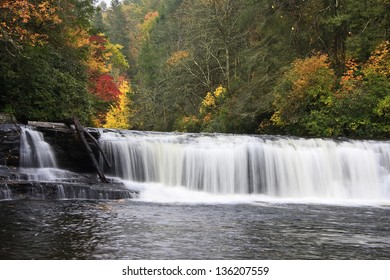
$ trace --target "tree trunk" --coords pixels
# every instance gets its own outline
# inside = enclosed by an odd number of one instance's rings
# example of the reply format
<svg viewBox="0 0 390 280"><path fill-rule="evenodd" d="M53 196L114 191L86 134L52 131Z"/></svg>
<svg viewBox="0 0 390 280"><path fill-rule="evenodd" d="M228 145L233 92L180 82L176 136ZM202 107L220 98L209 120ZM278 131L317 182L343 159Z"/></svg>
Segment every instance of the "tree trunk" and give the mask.
<svg viewBox="0 0 390 280"><path fill-rule="evenodd" d="M91 160L93 166L102 182L107 183L109 182L102 171L95 157L91 148L86 139L84 134L85 130L84 129L77 118L74 118L73 121L81 141L83 144Z"/></svg>

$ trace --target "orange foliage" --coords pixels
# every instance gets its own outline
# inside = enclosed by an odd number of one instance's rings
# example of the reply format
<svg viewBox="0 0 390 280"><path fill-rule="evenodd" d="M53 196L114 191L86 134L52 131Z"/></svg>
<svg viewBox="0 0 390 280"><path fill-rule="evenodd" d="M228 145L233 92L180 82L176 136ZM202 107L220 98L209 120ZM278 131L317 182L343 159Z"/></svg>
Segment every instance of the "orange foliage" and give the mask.
<svg viewBox="0 0 390 280"><path fill-rule="evenodd" d="M144 20L146 22L150 20L154 20L155 18L159 16L159 15L158 11L153 11L155 12L149 12L145 15Z"/></svg>
<svg viewBox="0 0 390 280"><path fill-rule="evenodd" d="M381 43L372 54L366 63L359 65L354 59L347 60L345 66L346 70L341 79L340 83L341 89L336 93L349 93L354 91L357 87L361 87L361 84L365 78L372 74L377 75L381 75L390 78L390 42L386 41Z"/></svg>
<svg viewBox="0 0 390 280"><path fill-rule="evenodd" d="M150 32L154 25L159 15L160 14L156 11L152 12L149 12L145 15L143 23L138 25L138 27L140 31L140 36L137 36L139 41L148 41L150 36Z"/></svg>
<svg viewBox="0 0 390 280"><path fill-rule="evenodd" d="M207 113L203 119L203 123L205 124L209 123L212 119L212 117L211 113Z"/></svg>
<svg viewBox="0 0 390 280"><path fill-rule="evenodd" d="M314 77L316 76L319 69L325 68L330 69L330 63L326 54L318 54L306 59L297 59L293 64L293 69L295 70L290 73L293 81L293 86L292 91L297 93L302 92L311 84L315 81Z"/></svg>
<svg viewBox="0 0 390 280"><path fill-rule="evenodd" d="M180 62L184 59L189 57L189 55L190 55L188 51L176 51L168 58L167 63L168 65L173 66L177 65Z"/></svg>
<svg viewBox="0 0 390 280"><path fill-rule="evenodd" d="M28 0L2 0L0 3L0 40L13 43L15 45L22 43L26 43L32 45L45 43L47 39L47 35L38 33L31 28L31 24L36 26L49 25L55 25L62 22L58 14L59 9L55 4L54 0L41 1L39 4L34 1Z"/></svg>
<svg viewBox="0 0 390 280"><path fill-rule="evenodd" d="M378 74L383 75L387 77L390 77L390 43L389 41L385 41L378 46L371 56L367 62L365 71L366 73L370 72L374 72Z"/></svg>
<svg viewBox="0 0 390 280"><path fill-rule="evenodd" d="M319 108L325 105L330 106L332 102L331 96L334 83L336 78L334 72L331 68L327 55L323 54L316 54L311 57L303 59L298 59L294 61L290 70L286 72L285 76L277 89L274 104L276 109L270 120L273 124L281 126L293 123L298 122L304 113L315 108Z"/></svg>
<svg viewBox="0 0 390 280"><path fill-rule="evenodd" d="M360 70L360 66L354 59L350 59L346 61L345 65L345 69L346 69L342 77L341 78L340 85L343 91L351 91L356 87L356 83L355 82L360 80L362 79L362 75L359 70Z"/></svg>

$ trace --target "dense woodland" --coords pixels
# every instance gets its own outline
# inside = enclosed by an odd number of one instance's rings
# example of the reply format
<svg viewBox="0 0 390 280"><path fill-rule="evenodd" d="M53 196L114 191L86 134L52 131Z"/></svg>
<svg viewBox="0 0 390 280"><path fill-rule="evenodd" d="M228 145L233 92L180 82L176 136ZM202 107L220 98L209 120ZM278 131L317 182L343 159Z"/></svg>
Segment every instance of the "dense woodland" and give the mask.
<svg viewBox="0 0 390 280"><path fill-rule="evenodd" d="M90 0L0 0L0 112L12 113L19 119L58 121L76 116L88 125L145 130L201 132L259 133L325 137L390 138L390 0L112 0L110 7Z"/></svg>

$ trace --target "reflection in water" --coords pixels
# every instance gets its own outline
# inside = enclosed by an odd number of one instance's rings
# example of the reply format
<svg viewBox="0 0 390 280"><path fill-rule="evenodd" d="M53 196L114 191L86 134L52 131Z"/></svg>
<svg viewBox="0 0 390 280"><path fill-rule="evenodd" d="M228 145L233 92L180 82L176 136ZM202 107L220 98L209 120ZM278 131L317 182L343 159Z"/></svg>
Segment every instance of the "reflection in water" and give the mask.
<svg viewBox="0 0 390 280"><path fill-rule="evenodd" d="M30 201L32 202L11 202L0 206L3 208L0 215L0 226L2 230L0 234L0 238L5 241L1 246L0 254L1 258L18 259L54 259L58 258L65 259L82 259L92 254L97 244L105 241L97 233L98 227L105 227L106 220L109 220L109 216L98 212L92 208L74 204L63 204L59 203Z"/></svg>
<svg viewBox="0 0 390 280"><path fill-rule="evenodd" d="M132 201L87 202L77 201L46 202L41 201L1 201L0 206L0 259L388 259L390 255L390 209L378 207L349 207L322 205L283 204L225 204L215 205L161 204Z"/></svg>

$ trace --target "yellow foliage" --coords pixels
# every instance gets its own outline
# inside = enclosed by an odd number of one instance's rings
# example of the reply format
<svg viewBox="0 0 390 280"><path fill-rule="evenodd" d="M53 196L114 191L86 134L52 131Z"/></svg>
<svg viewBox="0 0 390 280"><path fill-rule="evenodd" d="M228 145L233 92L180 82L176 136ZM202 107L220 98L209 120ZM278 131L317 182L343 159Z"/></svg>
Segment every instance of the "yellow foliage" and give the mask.
<svg viewBox="0 0 390 280"><path fill-rule="evenodd" d="M120 50L124 47L122 45L118 44L113 44L108 41L107 40L105 48L106 46L106 48L103 54L104 58L108 61L112 68L115 68L119 70L124 70L129 68L129 65L124 55L123 55Z"/></svg>
<svg viewBox="0 0 390 280"><path fill-rule="evenodd" d="M130 93L131 91L131 87L129 81L125 80L124 80L120 83L119 87L119 91L124 94Z"/></svg>
<svg viewBox="0 0 390 280"><path fill-rule="evenodd" d="M214 92L214 96L218 98L218 97L222 97L226 92L226 89L220 85Z"/></svg>
<svg viewBox="0 0 390 280"><path fill-rule="evenodd" d="M188 51L176 51L168 58L167 63L168 65L173 66L177 65L179 63L184 59L189 57L189 55L190 55Z"/></svg>
<svg viewBox="0 0 390 280"><path fill-rule="evenodd" d="M67 43L70 47L77 48L85 47L85 46L89 45L89 36L88 31L79 27L80 28L66 28L64 31L68 39Z"/></svg>
<svg viewBox="0 0 390 280"><path fill-rule="evenodd" d="M271 123L272 123L276 125L281 126L285 124L285 123L282 118L281 115L281 111L279 110L277 111L272 115L270 119Z"/></svg>
<svg viewBox="0 0 390 280"><path fill-rule="evenodd" d="M109 128L128 129L131 127L130 123L130 119L132 115L132 113L129 106L130 106L130 101L126 93L124 93L119 96L119 100L118 104L114 105L112 105L106 116L106 123L102 126L105 128Z"/></svg>
<svg viewBox="0 0 390 280"><path fill-rule="evenodd" d="M200 111L200 113L204 113L205 112L209 109L215 108L220 100L225 96L226 90L221 84L219 87L217 87L213 93L209 92L206 95L201 104Z"/></svg>
<svg viewBox="0 0 390 280"><path fill-rule="evenodd" d="M119 100L117 104L111 105L110 109L107 113L105 118L106 122L103 126L105 128L110 128L127 129L131 128L130 120L133 115L133 112L130 107L131 105L131 101L128 96L131 90L130 84L128 80L122 80L119 86L119 90L123 94L119 95Z"/></svg>
<svg viewBox="0 0 390 280"><path fill-rule="evenodd" d="M95 114L95 116L92 120L94 127L114 128L127 129L131 128L130 121L131 117L134 115L134 111L131 108L131 102L130 98L128 94L131 94L131 89L130 82L122 76L116 82L119 90L121 94L118 95L118 99L116 103L112 104L107 111L101 111Z"/></svg>
<svg viewBox="0 0 390 280"><path fill-rule="evenodd" d="M202 102L202 106L203 108L207 107L211 108L209 107L215 107L215 98L213 94L210 93L212 92L208 92L206 96L203 100Z"/></svg>

